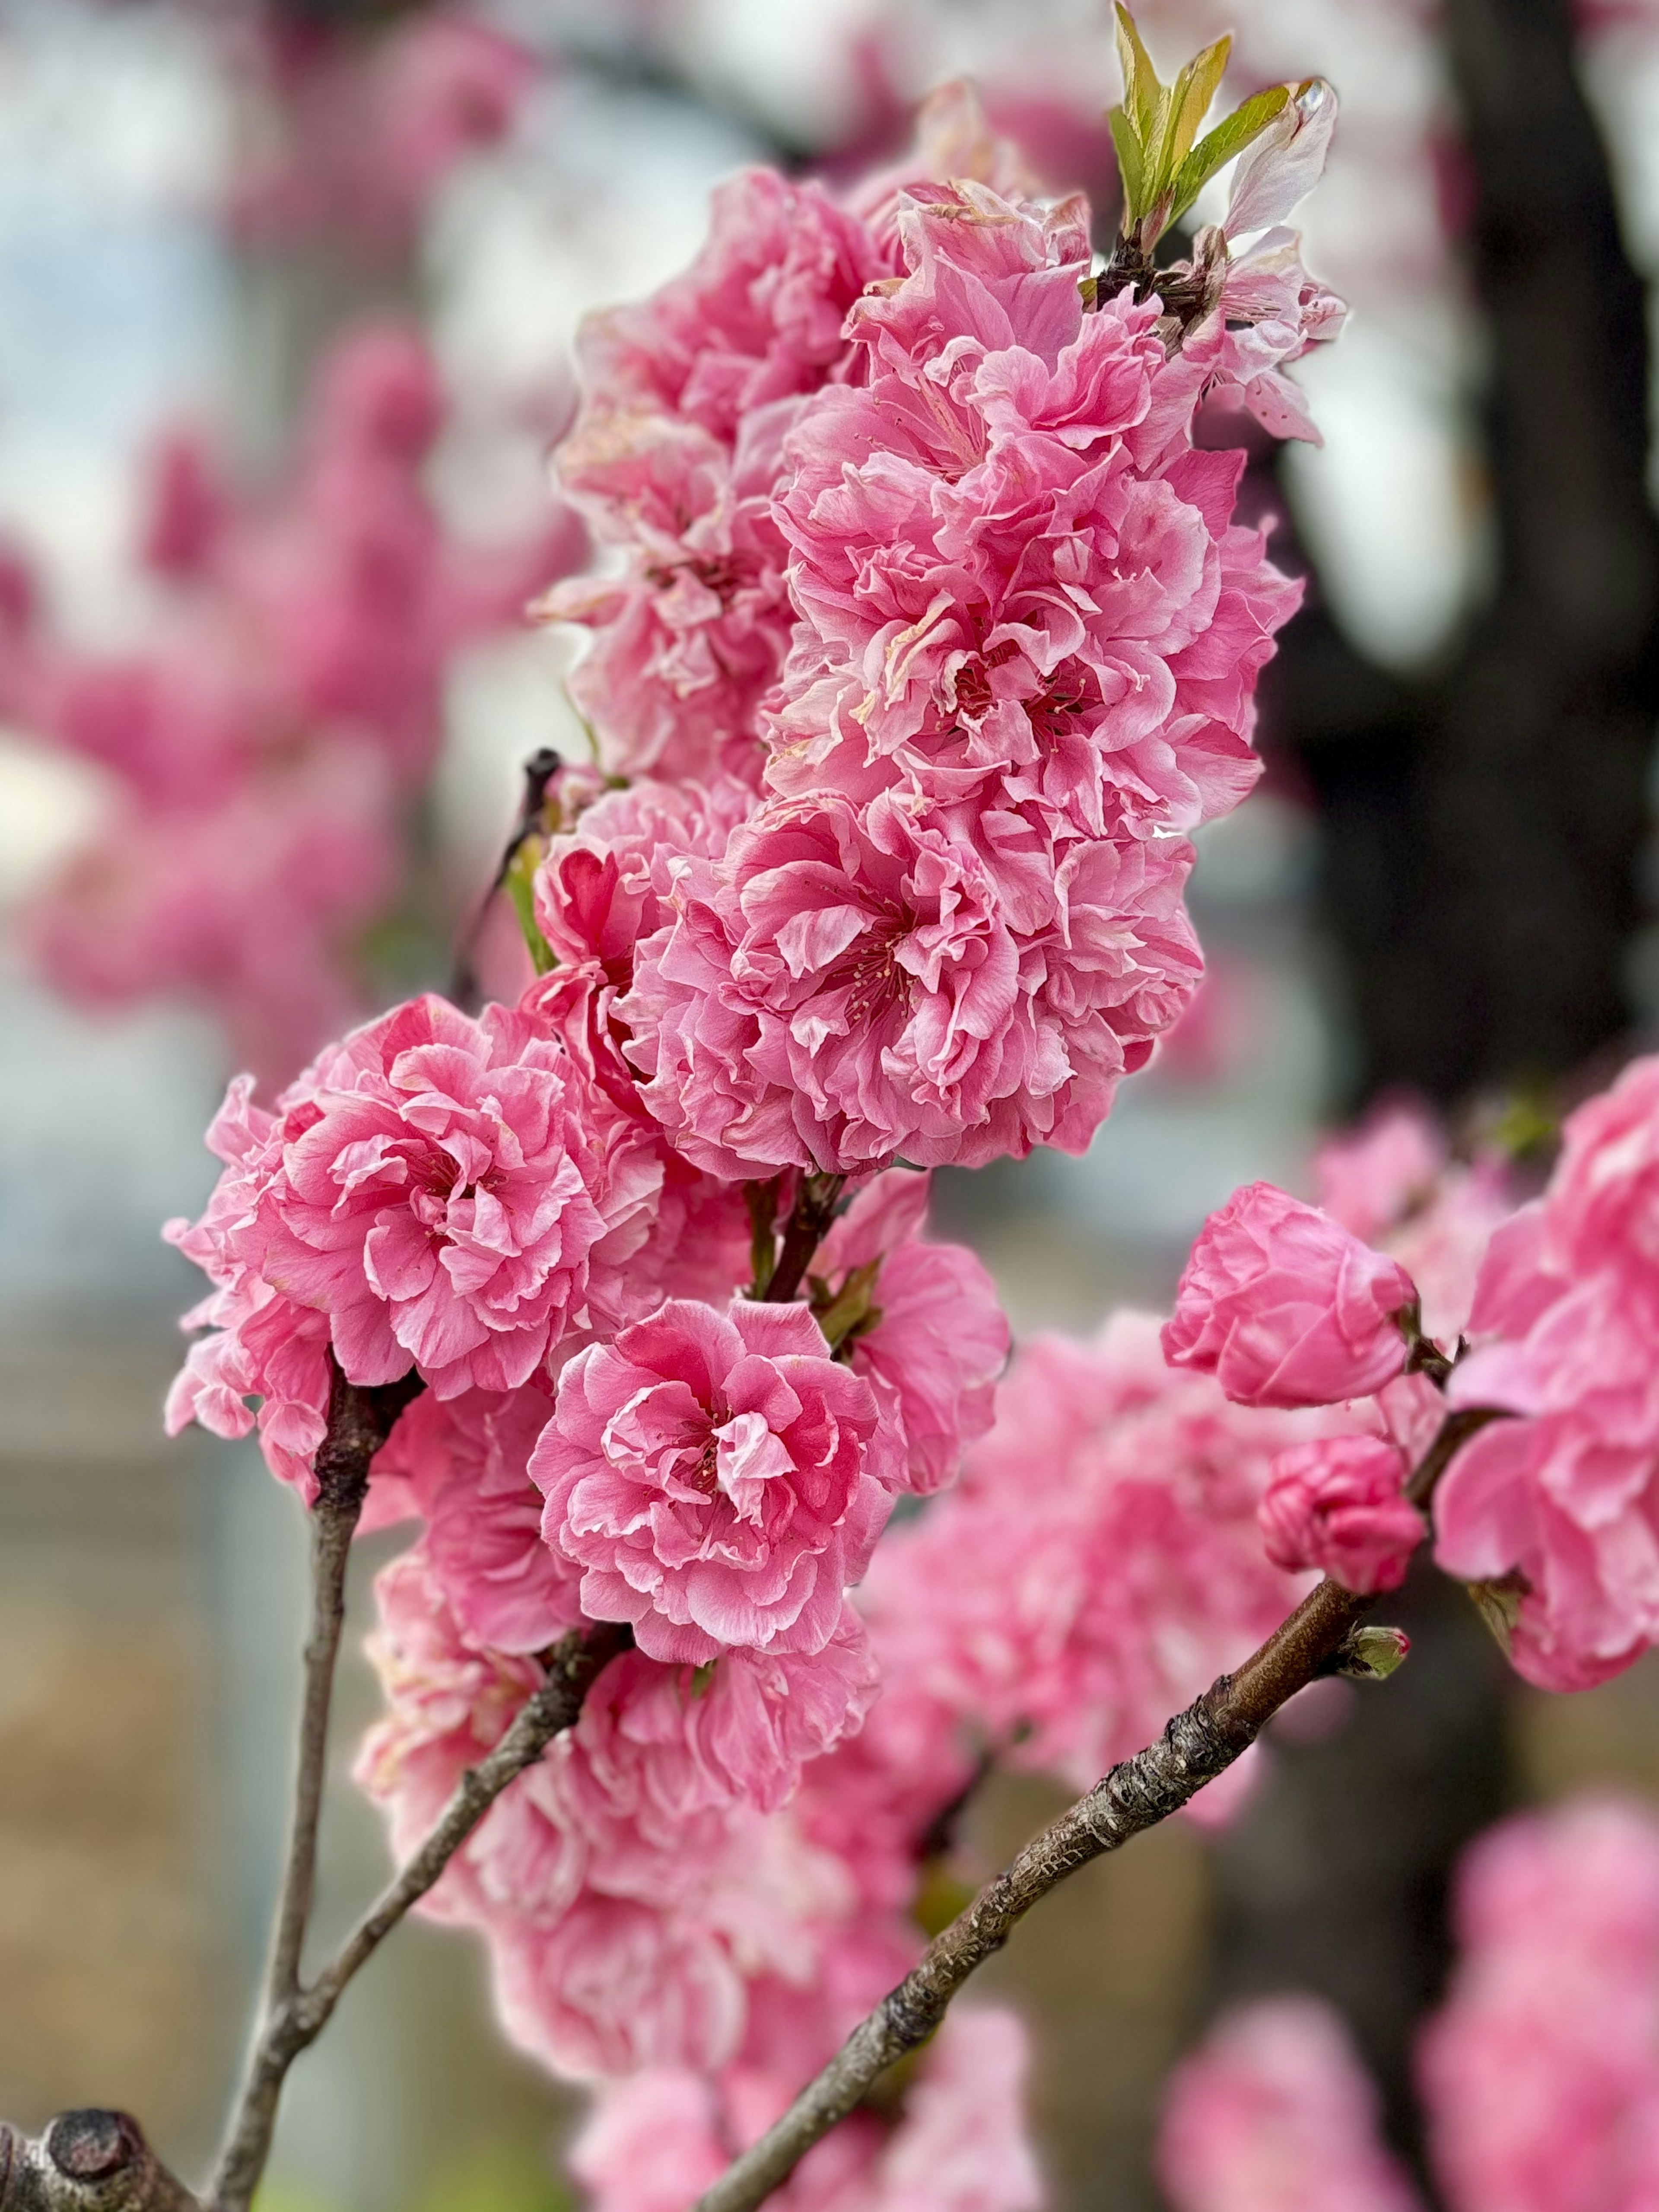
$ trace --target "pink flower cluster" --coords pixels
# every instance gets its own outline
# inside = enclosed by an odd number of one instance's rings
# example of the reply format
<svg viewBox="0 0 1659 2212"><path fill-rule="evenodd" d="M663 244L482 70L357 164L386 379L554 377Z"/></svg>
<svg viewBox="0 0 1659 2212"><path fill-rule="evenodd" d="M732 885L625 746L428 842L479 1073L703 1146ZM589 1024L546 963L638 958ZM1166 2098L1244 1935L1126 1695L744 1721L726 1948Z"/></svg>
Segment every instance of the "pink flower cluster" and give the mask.
<svg viewBox="0 0 1659 2212"><path fill-rule="evenodd" d="M622 1052L677 1151L716 1176L765 1177L787 1168L861 1174L891 1162L978 1164L1043 1140L1079 1151L1195 989L1201 965L1182 902L1190 829L1237 804L1258 773L1249 741L1255 680L1298 594L1265 560L1265 533L1231 522L1243 453L1194 447L1199 402L1239 379L1206 339L1172 354L1152 304L1120 292L1089 309L1087 209L1031 201L964 109L955 114L953 183L912 173L853 206L760 172L725 187L699 264L646 306L600 319L585 341L593 390L560 459L567 491L620 562L614 574L557 587L545 612L588 627L592 646L573 680L612 772L738 780L753 797L726 838L688 848L614 1007ZM1299 309L1291 352L1319 334Z"/></svg>
<svg viewBox="0 0 1659 2212"><path fill-rule="evenodd" d="M1418 2065L1433 2175L1449 2212L1647 2212L1659 2192L1659 1826L1650 1810L1614 1802L1584 1799L1509 1820L1474 1844L1459 1870L1455 1914L1460 1955L1446 2000L1419 2039ZM1176 2212L1413 2212L1419 2198L1378 2137L1376 2100L1334 2014L1312 1998L1278 1997L1226 2014L1174 2075L1164 2104L1158 2160L1161 2179Z"/></svg>
<svg viewBox="0 0 1659 2212"><path fill-rule="evenodd" d="M1300 1584L1263 1558L1254 1521L1274 1450L1327 1432L1328 1416L1235 1407L1212 1381L1168 1373L1151 1322L1125 1319L1094 1346L1036 1345L1002 1389L1008 1330L979 1262L924 1235L929 1167L1086 1141L1197 982L1185 834L1249 790L1253 684L1297 595L1232 514L1243 458L1195 441L1206 394L1244 387L1249 305L1217 306L1191 332L1092 276L1085 208L1036 200L961 94L933 111L930 150L853 199L757 172L721 191L709 246L687 276L588 331L590 392L560 465L611 564L547 603L592 635L574 686L600 741L595 768L562 772L519 859L536 981L476 1016L429 994L328 1044L267 1109L239 1081L210 1136L225 1170L201 1219L168 1231L212 1285L167 1418L259 1437L272 1468L309 1498L333 1386L418 1386L374 1467L368 1521L422 1525L378 1585L386 1711L361 1765L405 1854L539 1678L539 1654L586 1622L629 1631L572 1728L500 1798L434 1891L432 1909L483 1934L511 2036L560 2073L610 2081L578 2160L604 2206L639 2212L763 2129L920 1949L917 1898L983 1748L1083 1779L1143 1739L1278 1619ZM430 757L437 672L458 629L443 544L413 478L436 424L431 387L352 368L329 404L386 461L384 511L319 468L313 506L245 526L194 465L176 469L156 556L172 572L242 593L307 689L289 724L368 726L394 781ZM797 2212L1030 2212L1036 2185L1017 2120L1018 2031L986 2014L945 2034L897 2121L863 2112L801 2168ZM1317 334L1274 295L1275 362ZM1393 1278L1377 1261L1351 1300L1368 1327ZM928 1503L875 1550L902 1497Z"/></svg>
<svg viewBox="0 0 1659 2212"><path fill-rule="evenodd" d="M445 532L423 475L448 409L424 343L404 326L374 323L346 334L320 365L289 476L270 496L249 495L230 483L198 435L179 432L157 447L143 532L144 558L166 611L154 644L123 658L92 657L38 620L21 636L0 683L9 719L111 774L119 791L107 819L33 907L25 931L48 976L74 999L106 1006L159 991L203 1000L225 1024L240 1059L283 1079L360 1008L365 985L356 942L391 903L403 872L406 820L440 743L444 672L459 647L516 620L536 578L580 556L581 537L566 514L528 544L465 549Z"/></svg>

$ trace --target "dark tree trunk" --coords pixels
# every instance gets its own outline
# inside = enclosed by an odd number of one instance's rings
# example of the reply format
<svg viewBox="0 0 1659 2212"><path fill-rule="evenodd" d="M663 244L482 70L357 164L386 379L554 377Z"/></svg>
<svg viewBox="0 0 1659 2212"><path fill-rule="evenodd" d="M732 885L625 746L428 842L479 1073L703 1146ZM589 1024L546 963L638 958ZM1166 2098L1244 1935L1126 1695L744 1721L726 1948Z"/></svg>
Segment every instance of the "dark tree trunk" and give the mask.
<svg viewBox="0 0 1659 2212"><path fill-rule="evenodd" d="M1356 656L1316 611L1295 629L1266 686L1264 726L1302 758L1324 819L1327 910L1346 959L1361 1051L1360 1091L1402 1081L1450 1103L1479 1086L1566 1073L1618 1040L1627 1023L1622 962L1637 917L1636 864L1645 827L1645 778L1659 703L1659 538L1645 491L1648 364L1644 289L1621 246L1608 161L1576 76L1566 0L1448 0L1445 36L1463 113L1474 200L1468 260L1489 338L1490 373L1483 410L1498 533L1498 571L1494 597L1443 673L1419 684L1395 684Z"/></svg>

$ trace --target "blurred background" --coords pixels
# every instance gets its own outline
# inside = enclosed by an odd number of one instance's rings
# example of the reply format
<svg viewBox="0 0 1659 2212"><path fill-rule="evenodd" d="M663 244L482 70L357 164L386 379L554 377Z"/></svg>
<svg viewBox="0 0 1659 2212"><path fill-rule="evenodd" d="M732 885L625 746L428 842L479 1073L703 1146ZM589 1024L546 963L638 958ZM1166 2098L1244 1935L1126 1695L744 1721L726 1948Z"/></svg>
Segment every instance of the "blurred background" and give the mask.
<svg viewBox="0 0 1659 2212"><path fill-rule="evenodd" d="M156 1233L210 1186L200 1133L234 1067L280 1082L345 1020L447 975L539 744L575 744L558 640L524 626L523 605L585 554L544 464L573 403L572 337L586 309L650 289L697 247L711 185L750 161L845 172L897 150L919 94L965 72L1048 184L1088 189L1109 240L1116 192L1101 110L1118 95L1107 10L1095 0L507 0L461 9L314 0L0 0L0 2112L33 2126L64 2104L126 2104L186 2168L206 2150L232 2075L273 1875L301 1582L299 1518L249 1452L161 1435L160 1406L196 1280ZM1302 369L1326 443L1257 456L1248 493L1310 591L1262 688L1263 787L1205 839L1194 902L1211 967L1203 997L1084 1158L941 1179L945 1219L990 1259L1018 1328L1091 1328L1112 1302L1163 1303L1202 1215L1255 1176L1299 1186L1316 1135L1391 1089L1414 1089L1460 1121L1550 1111L1650 1036L1659 1008L1659 857L1652 827L1659 669L1650 307L1659 264L1659 4L1638 0L1144 0L1142 29L1166 64L1231 27L1237 88L1322 73L1344 100L1332 171L1305 214L1310 265L1352 303L1347 333ZM1174 1823L1053 1899L992 1973L1035 2023L1037 2125L1058 2212L1139 2212L1157 2083L1221 2001L1280 1986L1316 1988L1346 2013L1411 2153L1410 2033L1444 1973L1443 1884L1460 1845L1507 1807L1608 1778L1659 1798L1659 1713L1650 1668L1568 1703L1523 1690L1447 1594L1409 1590L1412 1666L1329 1741L1288 1743L1242 1820L1218 1838ZM566 2123L556 2093L498 2045L471 1946L416 1928L374 1966L295 2082L267 2203L301 2212L532 2212L560 2202L549 2148ZM325 1915L343 1922L382 1864L377 1822L344 1789L331 1817ZM1050 1808L1029 1780L988 1792L971 1841L989 1863ZM374 1695L358 1671L337 1737L342 1777Z"/></svg>

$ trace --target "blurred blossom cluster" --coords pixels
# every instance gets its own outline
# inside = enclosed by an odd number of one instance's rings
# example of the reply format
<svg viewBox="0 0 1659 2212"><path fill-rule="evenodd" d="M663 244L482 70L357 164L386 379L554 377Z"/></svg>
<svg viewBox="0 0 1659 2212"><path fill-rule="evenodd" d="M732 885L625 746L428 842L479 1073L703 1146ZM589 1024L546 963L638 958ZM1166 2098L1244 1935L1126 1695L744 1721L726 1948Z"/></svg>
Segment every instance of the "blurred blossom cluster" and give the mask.
<svg viewBox="0 0 1659 2212"><path fill-rule="evenodd" d="M1434 2179L1452 2212L1646 2212L1659 2188L1659 1823L1647 1808L1589 1798L1508 1820L1475 1843L1459 1869L1455 1913L1459 1954L1447 1998L1421 2033L1418 2068ZM1177 2072L1166 2095L1158 2163L1175 2212L1413 2212L1420 2197L1379 2136L1376 2100L1335 2015L1312 1998L1271 1998L1224 2016Z"/></svg>

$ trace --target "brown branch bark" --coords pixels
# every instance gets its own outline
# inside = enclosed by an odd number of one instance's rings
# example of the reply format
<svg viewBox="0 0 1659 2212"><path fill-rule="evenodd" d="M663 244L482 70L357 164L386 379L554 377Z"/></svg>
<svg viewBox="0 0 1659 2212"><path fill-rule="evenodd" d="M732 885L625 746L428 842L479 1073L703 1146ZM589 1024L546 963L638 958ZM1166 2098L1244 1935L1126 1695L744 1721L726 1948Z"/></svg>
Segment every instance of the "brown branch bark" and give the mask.
<svg viewBox="0 0 1659 2212"><path fill-rule="evenodd" d="M88 2108L63 2113L35 2140L0 2124L0 2212L203 2212L196 2196L155 2157L136 2122L122 2112Z"/></svg>
<svg viewBox="0 0 1659 2212"><path fill-rule="evenodd" d="M304 1655L304 1684L292 1823L259 2031L210 2194L228 2212L246 2212L268 2157L285 2063L272 2070L272 2037L299 1992L301 1955L314 1894L318 1832L325 1780L330 1706L345 1609L345 1581L352 1542L368 1490L371 1464L403 1409L424 1386L416 1374L380 1388L351 1384L330 1352L331 1386L326 1433L313 1461L317 1494L312 1510L312 1622Z"/></svg>
<svg viewBox="0 0 1659 2212"><path fill-rule="evenodd" d="M750 2212L787 2178L805 2152L860 2103L885 2069L933 2034L951 1999L974 1971L1003 1946L1018 1921L1067 1875L1176 1812L1241 1754L1291 1694L1343 1664L1349 1640L1373 1601L1327 1580L1317 1588L1233 1675L1224 1675L1167 1726L1159 1741L1114 1768L1093 1790L1043 1829L930 1946L915 1968L853 2033L842 2050L776 2124L698 2200L694 2212ZM1355 1672L1371 1672L1357 1653Z"/></svg>

